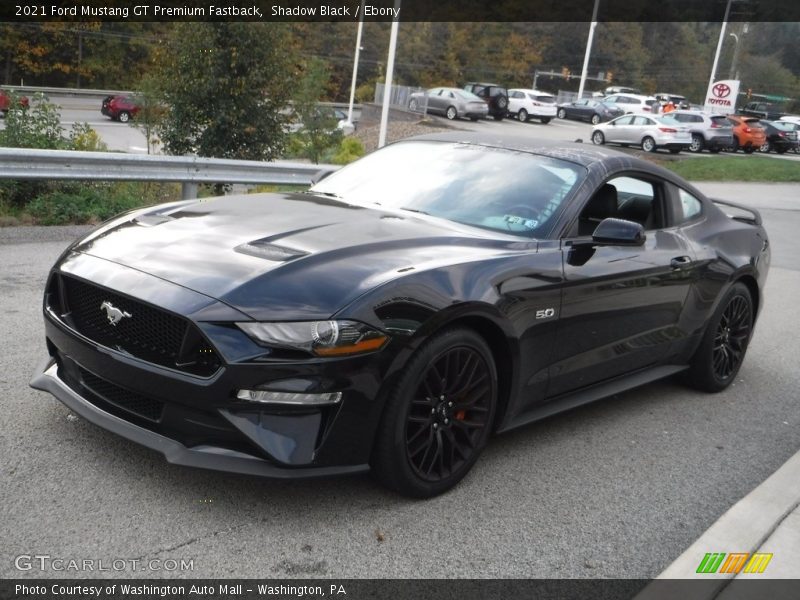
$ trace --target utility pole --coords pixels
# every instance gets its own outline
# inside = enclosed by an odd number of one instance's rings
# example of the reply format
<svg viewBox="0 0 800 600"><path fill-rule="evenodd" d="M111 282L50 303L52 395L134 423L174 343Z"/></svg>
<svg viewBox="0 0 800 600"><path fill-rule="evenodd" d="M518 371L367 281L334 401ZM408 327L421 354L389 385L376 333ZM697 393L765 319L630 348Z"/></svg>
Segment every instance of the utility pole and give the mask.
<svg viewBox="0 0 800 600"><path fill-rule="evenodd" d="M583 93L587 76L587 70L593 42L594 32L597 25L597 19L599 0L595 0L590 28L585 53L578 93L578 99L582 98Z"/></svg>

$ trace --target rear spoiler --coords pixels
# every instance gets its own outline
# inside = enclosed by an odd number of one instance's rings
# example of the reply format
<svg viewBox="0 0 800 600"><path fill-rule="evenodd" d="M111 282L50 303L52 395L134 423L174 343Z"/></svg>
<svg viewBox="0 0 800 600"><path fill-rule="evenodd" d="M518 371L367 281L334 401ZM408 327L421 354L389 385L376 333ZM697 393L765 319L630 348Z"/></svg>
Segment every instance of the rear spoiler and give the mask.
<svg viewBox="0 0 800 600"><path fill-rule="evenodd" d="M735 209L734 211L729 211L723 210L729 218L739 221L760 226L762 223L762 219L760 213L756 210L734 202L712 198L711 200L714 204ZM744 213L746 214L737 214L736 210Z"/></svg>

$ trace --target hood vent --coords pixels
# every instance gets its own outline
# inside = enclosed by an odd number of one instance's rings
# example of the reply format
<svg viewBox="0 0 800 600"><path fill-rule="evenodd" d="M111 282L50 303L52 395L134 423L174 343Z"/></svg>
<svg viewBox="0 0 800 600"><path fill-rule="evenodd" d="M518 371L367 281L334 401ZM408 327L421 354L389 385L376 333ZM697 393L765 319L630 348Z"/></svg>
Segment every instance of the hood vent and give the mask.
<svg viewBox="0 0 800 600"><path fill-rule="evenodd" d="M255 240L236 247L235 251L245 254L272 261L279 262L284 262L296 259L306 255L307 253L299 250L278 245L262 240Z"/></svg>

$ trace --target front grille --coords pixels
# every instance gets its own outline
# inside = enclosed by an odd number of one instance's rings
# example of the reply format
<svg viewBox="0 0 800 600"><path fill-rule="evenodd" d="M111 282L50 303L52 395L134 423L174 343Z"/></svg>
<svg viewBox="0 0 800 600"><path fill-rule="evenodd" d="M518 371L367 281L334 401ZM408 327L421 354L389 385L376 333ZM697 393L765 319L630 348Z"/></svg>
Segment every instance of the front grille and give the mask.
<svg viewBox="0 0 800 600"><path fill-rule="evenodd" d="M105 380L78 366L80 372L83 385L88 391L103 400L119 408L151 421L158 422L161 418L165 404L158 400L144 396Z"/></svg>
<svg viewBox="0 0 800 600"><path fill-rule="evenodd" d="M69 276L61 276L63 295L59 302L66 323L86 337L102 345L155 364L202 376L210 376L220 367L220 359L216 352L189 321L148 304ZM114 325L109 320L109 313L114 309L122 315ZM102 308L107 303L111 306L106 309Z"/></svg>

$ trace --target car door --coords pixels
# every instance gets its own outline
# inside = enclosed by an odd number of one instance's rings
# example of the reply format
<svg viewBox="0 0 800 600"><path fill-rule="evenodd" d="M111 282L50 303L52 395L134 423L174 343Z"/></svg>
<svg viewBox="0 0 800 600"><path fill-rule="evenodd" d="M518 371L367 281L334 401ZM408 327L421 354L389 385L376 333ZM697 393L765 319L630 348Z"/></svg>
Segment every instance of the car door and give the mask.
<svg viewBox="0 0 800 600"><path fill-rule="evenodd" d="M693 256L690 246L678 227L671 226L667 183L650 176L632 173L614 176L601 186L585 205L575 222L571 224L561 242L565 284L547 396L551 398L609 379L654 365L667 356L672 344L691 284ZM588 243L593 229L607 216L640 222L646 230L646 241L639 246Z"/></svg>
<svg viewBox="0 0 800 600"><path fill-rule="evenodd" d="M590 113L590 108L588 105L588 100L579 100L574 102L572 106L572 114L575 118L583 120L588 120L591 118Z"/></svg>
<svg viewBox="0 0 800 600"><path fill-rule="evenodd" d="M518 113L521 108L525 108L523 100L525 96L521 91L515 90L509 90L509 112L514 114Z"/></svg>
<svg viewBox="0 0 800 600"><path fill-rule="evenodd" d="M442 95L444 91L442 88L436 88L429 93L428 102L428 110L438 113L444 113L446 107L444 105L444 99Z"/></svg>
<svg viewBox="0 0 800 600"><path fill-rule="evenodd" d="M633 116L624 116L611 121L614 125L608 124L610 125L603 130L608 133L606 137L607 141L615 143L627 143L630 136L629 130L633 120Z"/></svg>

